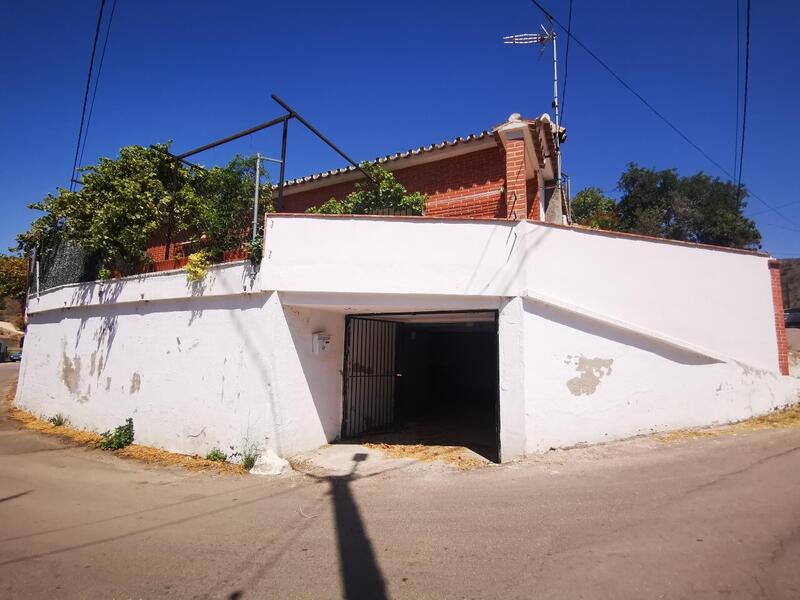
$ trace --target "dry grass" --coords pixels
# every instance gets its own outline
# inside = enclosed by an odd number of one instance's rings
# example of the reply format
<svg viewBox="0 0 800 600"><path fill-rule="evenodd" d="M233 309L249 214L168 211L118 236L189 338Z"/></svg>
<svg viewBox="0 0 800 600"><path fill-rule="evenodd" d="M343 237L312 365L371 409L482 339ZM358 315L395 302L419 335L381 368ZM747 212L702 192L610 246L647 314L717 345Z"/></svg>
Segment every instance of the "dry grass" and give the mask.
<svg viewBox="0 0 800 600"><path fill-rule="evenodd" d="M743 432L779 428L800 427L800 403L781 410L774 411L762 416L755 417L725 426L709 428L679 430L656 436L658 442L669 443L702 438L711 438Z"/></svg>
<svg viewBox="0 0 800 600"><path fill-rule="evenodd" d="M180 467L196 472L209 472L241 475L247 472L242 465L225 462L208 460L199 456L174 453L159 449L135 444L129 446L113 452L121 458L134 459L147 463L161 466Z"/></svg>
<svg viewBox="0 0 800 600"><path fill-rule="evenodd" d="M121 458L138 460L147 464L169 467L181 467L194 472L207 472L240 475L247 472L241 465L216 461L211 461L201 457L175 453L160 449L134 444L129 446L115 451L109 451L114 455ZM98 433L76 429L67 425L56 426L35 416L31 413L15 406L13 402L17 382L13 380L5 398L7 412L10 418L20 423L27 429L47 435L54 435L80 445L94 448L102 438Z"/></svg>
<svg viewBox="0 0 800 600"><path fill-rule="evenodd" d="M482 467L492 463L487 460L479 457L465 448L458 446L446 446L411 444L364 443L366 447L379 450L388 457L392 458L417 460L422 462L441 461L460 470L468 470Z"/></svg>

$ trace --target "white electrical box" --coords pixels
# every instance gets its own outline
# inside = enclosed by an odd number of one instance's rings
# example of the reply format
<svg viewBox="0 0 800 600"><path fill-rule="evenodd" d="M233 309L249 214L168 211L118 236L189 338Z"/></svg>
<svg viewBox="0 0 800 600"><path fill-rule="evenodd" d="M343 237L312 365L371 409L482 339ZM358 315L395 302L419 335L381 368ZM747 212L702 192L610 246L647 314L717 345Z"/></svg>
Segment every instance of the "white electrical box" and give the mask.
<svg viewBox="0 0 800 600"><path fill-rule="evenodd" d="M313 354L323 354L328 351L331 341L331 334L324 332L314 332L312 335L312 350Z"/></svg>

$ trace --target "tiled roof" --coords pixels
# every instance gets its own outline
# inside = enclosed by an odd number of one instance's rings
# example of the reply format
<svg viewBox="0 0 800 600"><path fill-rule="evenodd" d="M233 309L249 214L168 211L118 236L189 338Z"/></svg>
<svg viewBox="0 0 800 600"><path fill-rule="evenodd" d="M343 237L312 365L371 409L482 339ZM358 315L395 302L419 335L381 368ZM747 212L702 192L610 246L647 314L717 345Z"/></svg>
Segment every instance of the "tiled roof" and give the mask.
<svg viewBox="0 0 800 600"><path fill-rule="evenodd" d="M373 163L382 164L394 161L413 157L427 153L476 141L492 137L493 133L485 130L477 134L472 133L466 136L460 136L452 140L446 140L439 143L435 143L425 146L376 158L371 161ZM339 175L356 171L356 167L350 165L346 167L326 171L293 179L286 180L284 183L285 187L291 186L332 177Z"/></svg>

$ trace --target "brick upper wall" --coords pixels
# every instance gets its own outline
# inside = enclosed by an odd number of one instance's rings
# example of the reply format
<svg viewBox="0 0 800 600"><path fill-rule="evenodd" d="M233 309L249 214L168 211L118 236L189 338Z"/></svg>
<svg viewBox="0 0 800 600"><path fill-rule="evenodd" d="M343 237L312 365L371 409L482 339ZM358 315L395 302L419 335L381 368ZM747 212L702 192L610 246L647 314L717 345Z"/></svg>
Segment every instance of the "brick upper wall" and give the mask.
<svg viewBox="0 0 800 600"><path fill-rule="evenodd" d="M426 215L433 217L508 218L505 189L507 173L506 152L502 145L497 145L452 157L398 169L393 172L397 180L411 192L421 192L427 196ZM281 212L302 213L308 209L322 204L333 197L341 200L354 189L357 180L336 183L334 179L330 185L284 195L284 206ZM539 220L541 212L538 183L536 178L526 181L519 179L520 168L524 174L524 154L521 145L508 160L514 160L517 167L514 189L523 194L514 210L515 217ZM163 261L165 256L165 232L160 232L152 238L147 252L153 261ZM188 239L188 234L173 234L172 244L178 245ZM180 253L181 248L171 247L170 260Z"/></svg>
<svg viewBox="0 0 800 600"><path fill-rule="evenodd" d="M505 217L505 206L501 189L505 184L505 154L501 146L496 146L474 152L392 171L397 180L411 192L420 192L428 196L426 215L438 216ZM355 180L290 194L284 196L284 212L301 213L312 207L320 205L332 197L342 199L354 189Z"/></svg>

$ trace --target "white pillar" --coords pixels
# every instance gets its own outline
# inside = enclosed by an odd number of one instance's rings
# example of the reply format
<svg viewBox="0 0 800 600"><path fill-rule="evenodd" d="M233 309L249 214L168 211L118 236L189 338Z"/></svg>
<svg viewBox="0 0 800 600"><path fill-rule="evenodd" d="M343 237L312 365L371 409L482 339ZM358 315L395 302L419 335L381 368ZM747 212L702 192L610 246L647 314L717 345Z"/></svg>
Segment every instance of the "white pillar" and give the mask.
<svg viewBox="0 0 800 600"><path fill-rule="evenodd" d="M506 462L524 456L526 436L525 407L525 375L523 317L523 306L521 297L514 297L507 300L500 309L498 326L500 413L500 462Z"/></svg>

